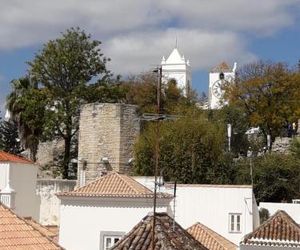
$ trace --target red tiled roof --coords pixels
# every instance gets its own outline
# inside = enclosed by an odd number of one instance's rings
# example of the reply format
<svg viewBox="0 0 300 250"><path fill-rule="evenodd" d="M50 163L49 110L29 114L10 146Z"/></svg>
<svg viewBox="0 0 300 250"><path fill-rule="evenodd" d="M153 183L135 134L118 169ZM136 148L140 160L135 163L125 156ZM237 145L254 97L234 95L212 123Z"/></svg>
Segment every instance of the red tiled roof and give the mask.
<svg viewBox="0 0 300 250"><path fill-rule="evenodd" d="M39 230L38 230L24 219L19 217L11 210L0 203L0 250L26 250L30 249L39 250L59 250L64 249L54 242Z"/></svg>
<svg viewBox="0 0 300 250"><path fill-rule="evenodd" d="M153 192L132 178L126 175L121 174L114 172L112 172L84 186L74 190L74 191L58 193L57 196L64 196L87 197L121 197L144 198L149 198L153 197ZM168 194L158 193L157 197L162 198L172 198L172 195Z"/></svg>
<svg viewBox="0 0 300 250"><path fill-rule="evenodd" d="M187 229L188 234L189 233L204 246L208 249L211 250L236 250L237 246L233 243L217 233L204 225L198 222L192 226Z"/></svg>
<svg viewBox="0 0 300 250"><path fill-rule="evenodd" d="M156 213L155 228L154 237L155 245L155 249L194 250L208 250L202 245L188 233L178 224L170 217L165 213ZM127 234L118 242L112 248L112 250L120 250L137 249L152 250L152 243L153 239L152 235L153 223L153 215L148 215L140 222Z"/></svg>
<svg viewBox="0 0 300 250"><path fill-rule="evenodd" d="M33 164L33 162L31 160L15 155L2 151L0 151L0 162L7 162L22 163Z"/></svg>
<svg viewBox="0 0 300 250"><path fill-rule="evenodd" d="M274 246L300 247L300 227L285 211L279 210L277 212L261 225L257 229L251 233L245 236L245 237L241 244L246 245Z"/></svg>
<svg viewBox="0 0 300 250"><path fill-rule="evenodd" d="M24 218L28 224L29 224L34 228L43 234L52 239L53 239L58 236L58 233L57 226L55 226L56 231L53 231L47 228L47 227L40 224L34 220L30 217L24 217Z"/></svg>

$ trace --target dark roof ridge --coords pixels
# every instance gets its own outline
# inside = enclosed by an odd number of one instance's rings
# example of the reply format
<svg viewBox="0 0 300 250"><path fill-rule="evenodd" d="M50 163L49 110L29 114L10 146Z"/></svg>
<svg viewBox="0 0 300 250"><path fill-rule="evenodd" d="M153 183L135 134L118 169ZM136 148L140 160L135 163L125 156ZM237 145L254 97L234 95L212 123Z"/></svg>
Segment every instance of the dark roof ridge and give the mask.
<svg viewBox="0 0 300 250"><path fill-rule="evenodd" d="M152 212L147 215L139 222L119 241L114 245L112 249L124 250L125 249L135 249L142 246L144 250L145 249L151 249L152 242L155 240L155 244L156 248L163 249L189 249L208 250L190 234L184 229L165 212L161 212L159 213L155 213L155 218L156 218L154 240L152 237L153 223L154 217ZM172 229L173 225L175 226L175 230Z"/></svg>

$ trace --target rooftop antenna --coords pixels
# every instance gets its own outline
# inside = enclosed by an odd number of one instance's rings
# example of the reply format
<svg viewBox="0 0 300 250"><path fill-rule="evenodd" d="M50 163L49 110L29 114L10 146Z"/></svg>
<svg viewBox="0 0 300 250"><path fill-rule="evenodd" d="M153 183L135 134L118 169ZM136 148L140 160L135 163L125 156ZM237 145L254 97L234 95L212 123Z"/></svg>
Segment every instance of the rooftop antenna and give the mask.
<svg viewBox="0 0 300 250"><path fill-rule="evenodd" d="M177 35L176 33L175 42L175 47L177 50L178 46L178 42Z"/></svg>

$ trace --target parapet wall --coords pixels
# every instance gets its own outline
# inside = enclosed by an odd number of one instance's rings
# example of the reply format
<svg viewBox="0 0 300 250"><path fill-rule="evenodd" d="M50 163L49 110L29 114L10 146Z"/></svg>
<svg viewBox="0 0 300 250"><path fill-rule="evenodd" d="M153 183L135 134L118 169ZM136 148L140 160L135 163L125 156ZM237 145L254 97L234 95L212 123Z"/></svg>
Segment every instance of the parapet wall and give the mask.
<svg viewBox="0 0 300 250"><path fill-rule="evenodd" d="M76 180L67 180L47 179L37 179L36 193L40 198L40 209L39 222L43 225L59 225L59 217L60 201L55 194L61 192L70 191L74 190L76 184Z"/></svg>

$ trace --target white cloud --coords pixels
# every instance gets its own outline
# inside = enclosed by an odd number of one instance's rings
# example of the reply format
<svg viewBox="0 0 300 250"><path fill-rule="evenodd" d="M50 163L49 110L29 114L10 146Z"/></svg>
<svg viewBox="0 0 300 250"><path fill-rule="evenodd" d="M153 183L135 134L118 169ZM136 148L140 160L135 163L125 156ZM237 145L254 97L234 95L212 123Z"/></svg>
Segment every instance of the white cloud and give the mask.
<svg viewBox="0 0 300 250"><path fill-rule="evenodd" d="M254 0L250 1L240 0L220 0L216 1L208 0L162 0L158 1L138 0L44 0L13 0L1 2L0 15L0 50L8 49L21 48L46 42L49 38L55 38L68 27L79 26L92 33L94 38L104 41L104 53L112 59L111 67L119 73L136 72L147 69L153 65L158 63L162 55L167 55L173 47L176 34L179 38L180 44L179 48L191 59L192 66L196 69L206 69L220 60L246 62L256 57L248 51L247 44L243 38L244 33L259 36L271 34L294 23L296 18L290 10L294 8L299 8L299 0L293 0L286 1L280 0Z"/></svg>
<svg viewBox="0 0 300 250"><path fill-rule="evenodd" d="M185 54L185 58L190 60L193 70L208 69L215 65L219 62L225 60L231 62L236 60L240 63L248 62L255 59L255 55L248 52L242 39L234 33L230 32L214 32L189 29L169 29L164 31L142 32L132 33L122 36L115 37L106 42L105 53L109 55L113 58L117 58L120 60L112 60L110 65L114 71L124 74L129 72L132 73L149 70L159 63L163 55L167 57L175 45L175 37L178 37L178 47L181 52Z"/></svg>
<svg viewBox="0 0 300 250"><path fill-rule="evenodd" d="M206 0L183 0L160 0L162 8L168 11L182 26L191 26L195 27L222 30L257 32L261 34L271 33L291 24L294 22L295 17L291 15L290 8L299 8L300 6L298 0L291 0L287 1L277 0L254 0L250 1L242 0L220 0L216 1Z"/></svg>

